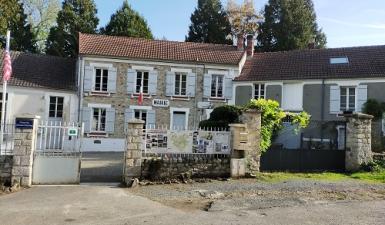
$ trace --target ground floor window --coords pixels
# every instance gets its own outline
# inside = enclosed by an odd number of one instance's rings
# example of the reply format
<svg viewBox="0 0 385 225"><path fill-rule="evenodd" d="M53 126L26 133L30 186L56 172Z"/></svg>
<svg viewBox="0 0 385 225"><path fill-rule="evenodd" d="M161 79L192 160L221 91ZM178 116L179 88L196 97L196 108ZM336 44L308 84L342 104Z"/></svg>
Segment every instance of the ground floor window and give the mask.
<svg viewBox="0 0 385 225"><path fill-rule="evenodd" d="M106 127L106 109L104 108L93 108L93 114L92 127L92 131L99 132L104 132Z"/></svg>
<svg viewBox="0 0 385 225"><path fill-rule="evenodd" d="M137 119L143 120L145 122L143 126L144 126L145 129L147 122L147 110L134 110L134 117Z"/></svg>
<svg viewBox="0 0 385 225"><path fill-rule="evenodd" d="M254 99L264 99L265 97L265 85L263 84L256 84L254 85L255 89L254 94Z"/></svg>
<svg viewBox="0 0 385 225"><path fill-rule="evenodd" d="M174 111L172 114L172 129L177 130L182 130L186 129L187 115L187 113L183 111Z"/></svg>
<svg viewBox="0 0 385 225"><path fill-rule="evenodd" d="M64 97L52 96L50 97L49 108L49 117L52 118L62 118L63 116L64 101Z"/></svg>

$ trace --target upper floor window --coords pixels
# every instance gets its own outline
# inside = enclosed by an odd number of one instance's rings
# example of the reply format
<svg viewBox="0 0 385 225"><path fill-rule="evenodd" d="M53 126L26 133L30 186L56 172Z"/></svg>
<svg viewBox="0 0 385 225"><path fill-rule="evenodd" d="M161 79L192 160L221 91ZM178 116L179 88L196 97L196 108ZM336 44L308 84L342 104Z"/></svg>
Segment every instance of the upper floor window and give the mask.
<svg viewBox="0 0 385 225"><path fill-rule="evenodd" d="M62 118L63 116L64 98L65 97L52 96L50 97L49 108L49 117L52 118Z"/></svg>
<svg viewBox="0 0 385 225"><path fill-rule="evenodd" d="M265 85L263 84L256 84L255 83L254 88L255 86L254 99L264 99L265 97Z"/></svg>
<svg viewBox="0 0 385 225"><path fill-rule="evenodd" d="M141 91L141 87L143 88L142 90L144 94L148 94L149 92L149 72L145 71L137 71L136 84L136 93L140 93Z"/></svg>
<svg viewBox="0 0 385 225"><path fill-rule="evenodd" d="M223 84L224 76L222 75L212 75L211 88L211 97L218 98L223 98Z"/></svg>
<svg viewBox="0 0 385 225"><path fill-rule="evenodd" d="M93 115L92 124L92 131L101 132L105 132L106 128L106 108L93 108L92 111Z"/></svg>
<svg viewBox="0 0 385 225"><path fill-rule="evenodd" d="M355 111L356 101L356 89L353 87L341 87L340 92L340 109L342 112L347 111Z"/></svg>
<svg viewBox="0 0 385 225"><path fill-rule="evenodd" d="M95 68L95 85L94 87L95 91L106 92L107 92L108 88L108 70L106 69L97 68L96 70Z"/></svg>
<svg viewBox="0 0 385 225"><path fill-rule="evenodd" d="M175 95L178 96L184 96L186 95L187 83L187 74L183 73L176 73L175 76Z"/></svg>
<svg viewBox="0 0 385 225"><path fill-rule="evenodd" d="M137 119L143 120L145 123L143 125L144 128L146 128L147 116L147 110L135 110L134 113L134 117Z"/></svg>

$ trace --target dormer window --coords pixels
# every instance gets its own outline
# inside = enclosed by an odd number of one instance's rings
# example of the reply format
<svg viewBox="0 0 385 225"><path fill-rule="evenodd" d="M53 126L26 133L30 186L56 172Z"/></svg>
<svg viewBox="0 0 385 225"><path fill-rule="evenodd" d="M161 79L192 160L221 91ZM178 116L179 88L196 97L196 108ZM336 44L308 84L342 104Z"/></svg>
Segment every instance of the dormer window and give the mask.
<svg viewBox="0 0 385 225"><path fill-rule="evenodd" d="M332 57L334 58L330 58L330 64L347 64L349 63L349 59L346 57Z"/></svg>

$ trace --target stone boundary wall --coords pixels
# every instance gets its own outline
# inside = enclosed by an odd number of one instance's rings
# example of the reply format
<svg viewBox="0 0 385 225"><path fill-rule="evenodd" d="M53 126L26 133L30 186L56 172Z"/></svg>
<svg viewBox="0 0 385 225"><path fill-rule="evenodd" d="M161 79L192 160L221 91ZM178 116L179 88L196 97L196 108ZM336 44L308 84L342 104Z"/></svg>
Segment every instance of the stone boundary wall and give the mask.
<svg viewBox="0 0 385 225"><path fill-rule="evenodd" d="M373 158L374 160L385 161L385 153L373 153Z"/></svg>
<svg viewBox="0 0 385 225"><path fill-rule="evenodd" d="M13 156L7 155L4 155L0 156L0 186L3 185L10 186L11 184L12 171L13 161Z"/></svg>
<svg viewBox="0 0 385 225"><path fill-rule="evenodd" d="M163 155L159 157L147 158L142 158L142 169L141 178L156 181L171 179L179 179L202 178L226 178L230 176L230 155L228 156L221 155L221 156L205 154L200 155L188 154L170 154L166 155Z"/></svg>

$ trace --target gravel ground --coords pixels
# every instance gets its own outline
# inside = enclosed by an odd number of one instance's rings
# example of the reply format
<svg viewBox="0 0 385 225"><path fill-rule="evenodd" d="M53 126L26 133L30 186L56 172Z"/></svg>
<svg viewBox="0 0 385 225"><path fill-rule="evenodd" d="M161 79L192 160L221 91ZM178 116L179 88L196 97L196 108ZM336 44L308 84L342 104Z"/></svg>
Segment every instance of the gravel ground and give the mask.
<svg viewBox="0 0 385 225"><path fill-rule="evenodd" d="M188 211L193 210L219 211L230 210L260 210L278 207L287 207L313 205L324 205L336 203L385 200L385 184L373 184L356 181L334 182L307 180L294 180L274 183L268 182L258 182L252 179L243 179L239 180L219 181L215 180L205 183L180 184L152 185L142 186L128 191L172 207Z"/></svg>

